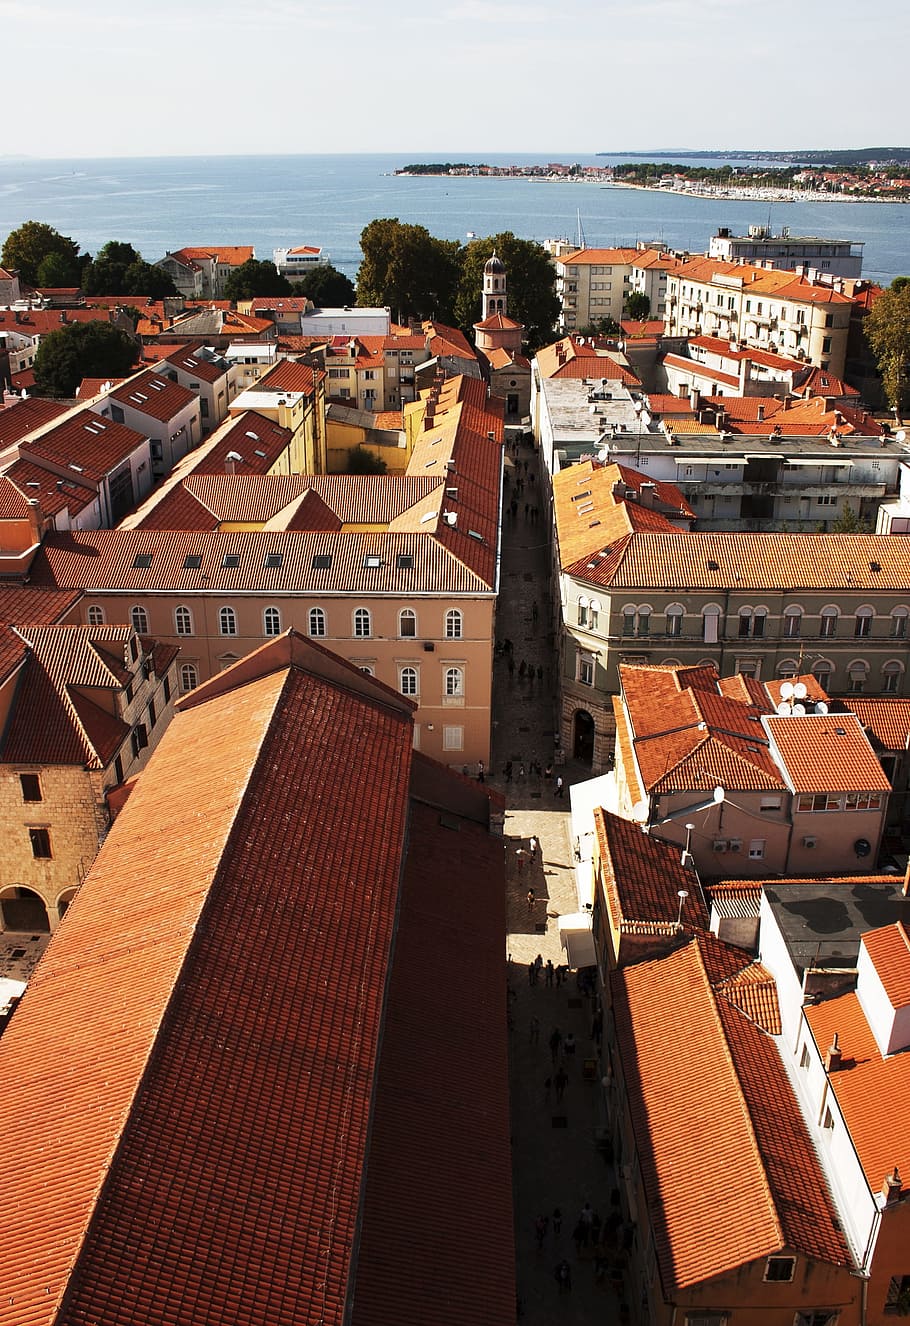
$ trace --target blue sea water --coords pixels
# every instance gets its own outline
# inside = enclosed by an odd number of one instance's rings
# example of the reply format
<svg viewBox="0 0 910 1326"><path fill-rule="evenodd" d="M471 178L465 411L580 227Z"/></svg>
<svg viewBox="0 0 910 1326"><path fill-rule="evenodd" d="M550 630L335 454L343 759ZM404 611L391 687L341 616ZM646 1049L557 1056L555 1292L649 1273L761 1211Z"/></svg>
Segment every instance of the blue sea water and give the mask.
<svg viewBox="0 0 910 1326"><path fill-rule="evenodd" d="M696 252L704 251L719 224L743 234L750 224L788 225L791 233L864 241L864 276L885 284L910 270L910 205L851 203L766 203L716 200L582 183L527 179L400 177L394 171L413 161L433 161L435 157L400 154L153 158L68 160L0 159L0 244L8 232L30 218L48 223L93 253L109 239L130 241L150 262L183 245L221 243L254 244L258 258L270 259L274 248L304 243L322 245L336 265L353 277L360 261L359 234L374 217L393 217L423 225L438 237L464 241L469 231L481 236L507 230L528 239L576 237L578 213L589 245L608 245L658 240ZM520 164L559 160L604 165L629 157L490 155L489 164ZM447 153L445 160L475 160L470 156Z"/></svg>

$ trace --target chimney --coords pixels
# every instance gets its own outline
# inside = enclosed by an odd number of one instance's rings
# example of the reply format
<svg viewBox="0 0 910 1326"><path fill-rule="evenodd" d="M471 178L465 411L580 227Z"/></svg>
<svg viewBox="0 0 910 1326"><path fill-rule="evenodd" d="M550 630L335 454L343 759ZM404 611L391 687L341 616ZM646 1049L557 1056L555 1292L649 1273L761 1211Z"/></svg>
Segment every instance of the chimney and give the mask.
<svg viewBox="0 0 910 1326"><path fill-rule="evenodd" d="M897 1202L901 1199L902 1193L902 1181L897 1164L890 1174L886 1175L882 1186L881 1193L887 1205Z"/></svg>
<svg viewBox="0 0 910 1326"><path fill-rule="evenodd" d="M699 387L692 385L690 388L690 402L694 412L698 412L700 406L701 392Z"/></svg>
<svg viewBox="0 0 910 1326"><path fill-rule="evenodd" d="M765 410L763 404L759 404L757 408L757 418L758 422L763 422L765 417Z"/></svg>
<svg viewBox="0 0 910 1326"><path fill-rule="evenodd" d="M624 500L626 496L626 486L622 479L616 479L613 484L611 492L614 502L619 502Z"/></svg>
<svg viewBox="0 0 910 1326"><path fill-rule="evenodd" d="M838 1034L835 1032L832 1042L827 1051L825 1057L825 1069L828 1074L835 1072L840 1068L842 1055L838 1042Z"/></svg>

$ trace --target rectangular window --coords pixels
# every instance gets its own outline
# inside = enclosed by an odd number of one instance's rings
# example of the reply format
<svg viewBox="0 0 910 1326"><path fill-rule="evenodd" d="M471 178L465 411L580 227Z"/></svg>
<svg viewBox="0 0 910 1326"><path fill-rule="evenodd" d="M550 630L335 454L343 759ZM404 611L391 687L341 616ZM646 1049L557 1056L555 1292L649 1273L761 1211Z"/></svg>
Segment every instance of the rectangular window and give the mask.
<svg viewBox="0 0 910 1326"><path fill-rule="evenodd" d="M749 855L750 859L763 859L765 854L766 840L756 839L750 841L749 848Z"/></svg>
<svg viewBox="0 0 910 1326"><path fill-rule="evenodd" d="M23 801L26 802L41 802L43 799L39 774L24 773L19 775Z"/></svg>
<svg viewBox="0 0 910 1326"><path fill-rule="evenodd" d="M462 726L454 726L444 725L443 730L443 750L459 751L463 749L463 734L464 730Z"/></svg>
<svg viewBox="0 0 910 1326"><path fill-rule="evenodd" d="M155 726L157 719L156 707L153 699L150 699L148 707L148 725L151 729Z"/></svg>
<svg viewBox="0 0 910 1326"><path fill-rule="evenodd" d="M148 746L148 738L147 729L145 724L140 723L135 726L132 732L131 737L132 750L134 757L138 757L140 751Z"/></svg>
<svg viewBox="0 0 910 1326"><path fill-rule="evenodd" d="M808 1048L804 1043L802 1049L800 1059L800 1068L805 1070L810 1066L811 1057Z"/></svg>
<svg viewBox="0 0 910 1326"><path fill-rule="evenodd" d="M781 798L776 796L762 796L760 802L760 811L763 813L772 813L781 809Z"/></svg>
<svg viewBox="0 0 910 1326"><path fill-rule="evenodd" d="M583 684L590 686L594 685L594 668L593 661L588 657L581 656L579 659L578 680Z"/></svg>
<svg viewBox="0 0 910 1326"><path fill-rule="evenodd" d="M169 703L171 690L169 679L166 675L163 680L162 690L165 704Z"/></svg>
<svg viewBox="0 0 910 1326"><path fill-rule="evenodd" d="M793 1280L795 1268L795 1258L789 1257L769 1257L766 1264L764 1278L765 1282L788 1282Z"/></svg>
<svg viewBox="0 0 910 1326"><path fill-rule="evenodd" d="M29 834L33 857L37 859L49 859L52 855L48 828L29 828Z"/></svg>

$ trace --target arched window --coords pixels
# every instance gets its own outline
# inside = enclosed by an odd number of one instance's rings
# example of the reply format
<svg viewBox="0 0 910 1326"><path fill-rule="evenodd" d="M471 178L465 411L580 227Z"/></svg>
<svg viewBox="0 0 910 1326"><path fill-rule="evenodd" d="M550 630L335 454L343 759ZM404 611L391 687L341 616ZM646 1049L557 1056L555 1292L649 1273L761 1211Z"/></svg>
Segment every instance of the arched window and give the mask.
<svg viewBox="0 0 910 1326"><path fill-rule="evenodd" d="M461 611L456 609L451 609L446 612L445 619L445 634L447 639L461 639L463 632L463 619Z"/></svg>
<svg viewBox="0 0 910 1326"><path fill-rule="evenodd" d="M452 667L445 670L445 693L446 697L462 697L464 693L464 680L462 668Z"/></svg>
<svg viewBox="0 0 910 1326"><path fill-rule="evenodd" d="M189 636L193 634L193 625L191 612L187 606L178 606L174 612L176 633L181 636Z"/></svg>
<svg viewBox="0 0 910 1326"><path fill-rule="evenodd" d="M235 611L231 607L225 606L219 610L219 621L220 633L224 636L236 636L237 632L237 623Z"/></svg>
<svg viewBox="0 0 910 1326"><path fill-rule="evenodd" d="M702 609L703 627L703 642L708 643L717 643L719 634L719 623L721 611L720 606L715 604L708 604Z"/></svg>
<svg viewBox="0 0 910 1326"><path fill-rule="evenodd" d="M785 638L792 639L799 638L801 634L802 608L794 605L786 608L784 613L783 628L783 634Z"/></svg>
<svg viewBox="0 0 910 1326"><path fill-rule="evenodd" d="M404 608L399 613L399 636L402 638L415 638L417 634L417 617L415 612L409 608Z"/></svg>
<svg viewBox="0 0 910 1326"><path fill-rule="evenodd" d="M782 679L794 678L798 672L798 664L796 660L788 659L780 662L777 667L777 676Z"/></svg>
<svg viewBox="0 0 910 1326"><path fill-rule="evenodd" d="M416 696L418 693L418 673L416 668L407 666L400 669L399 677L400 689L401 693L406 696Z"/></svg>
<svg viewBox="0 0 910 1326"><path fill-rule="evenodd" d="M104 624L104 611L102 607L98 605L91 605L88 609L87 617L88 625L93 626L99 626Z"/></svg>
<svg viewBox="0 0 910 1326"><path fill-rule="evenodd" d="M315 607L310 609L308 617L308 630L311 637L320 638L326 636L326 618L325 613L320 607Z"/></svg>
<svg viewBox="0 0 910 1326"><path fill-rule="evenodd" d="M138 606L133 606L130 611L130 619L133 629L139 634L148 634L148 616L144 607Z"/></svg>
<svg viewBox="0 0 910 1326"><path fill-rule="evenodd" d="M868 675L868 664L862 660L856 660L849 665L848 672L848 693L858 694L863 692Z"/></svg>
<svg viewBox="0 0 910 1326"><path fill-rule="evenodd" d="M855 638L868 638L871 634L871 630L872 620L874 616L874 609L870 606L861 606L856 611L854 621L854 634Z"/></svg>
<svg viewBox="0 0 910 1326"><path fill-rule="evenodd" d="M584 596L580 596L577 605L577 624L583 627L587 627L588 623L588 599ZM633 611L633 626L634 624L634 609Z"/></svg>
<svg viewBox="0 0 910 1326"><path fill-rule="evenodd" d="M839 613L837 606L830 605L823 608L820 615L820 625L819 634L821 638L830 639L835 637L837 633L837 624Z"/></svg>
<svg viewBox="0 0 910 1326"><path fill-rule="evenodd" d="M281 620L279 608L273 606L265 608L263 616L264 634L267 637L273 637L281 634Z"/></svg>
<svg viewBox="0 0 910 1326"><path fill-rule="evenodd" d="M904 670L903 666L898 660L891 660L884 664L882 670L882 694L897 694L900 689L900 680Z"/></svg>
<svg viewBox="0 0 910 1326"><path fill-rule="evenodd" d="M644 637L650 635L650 619L651 609L649 605L639 605L637 612L637 625L636 634L640 637Z"/></svg>
<svg viewBox="0 0 910 1326"><path fill-rule="evenodd" d="M181 693L185 693L195 688L198 684L198 671L196 666L191 663L181 663L179 672Z"/></svg>
<svg viewBox="0 0 910 1326"><path fill-rule="evenodd" d="M372 667L368 666L362 666L359 670L364 674L370 676L374 676L374 671Z"/></svg>
<svg viewBox="0 0 910 1326"><path fill-rule="evenodd" d="M908 631L908 608L903 605L894 609L891 614L891 634L892 638L903 639L907 637Z"/></svg>
<svg viewBox="0 0 910 1326"><path fill-rule="evenodd" d="M592 599L589 605L589 626L592 631L596 631L598 629L601 606L598 600Z"/></svg>
<svg viewBox="0 0 910 1326"><path fill-rule="evenodd" d="M666 635L673 637L679 637L682 633L682 627L684 615L684 607L679 604L670 604L666 610Z"/></svg>
<svg viewBox="0 0 910 1326"><path fill-rule="evenodd" d="M622 634L625 636L633 636L635 632L635 628L637 612L635 605L627 605L622 609L623 617Z"/></svg>
<svg viewBox="0 0 910 1326"><path fill-rule="evenodd" d="M762 637L764 633L767 610L762 607L753 608L749 606L744 606L739 610L738 621L738 633L740 637Z"/></svg>
<svg viewBox="0 0 910 1326"><path fill-rule="evenodd" d="M371 636L371 615L369 610L365 608L358 608L353 615L353 632L355 638L367 638Z"/></svg>
<svg viewBox="0 0 910 1326"><path fill-rule="evenodd" d="M827 692L829 689L831 678L834 670L834 666L832 661L828 659L818 659L812 665L811 670L812 674L816 679L820 687Z"/></svg>

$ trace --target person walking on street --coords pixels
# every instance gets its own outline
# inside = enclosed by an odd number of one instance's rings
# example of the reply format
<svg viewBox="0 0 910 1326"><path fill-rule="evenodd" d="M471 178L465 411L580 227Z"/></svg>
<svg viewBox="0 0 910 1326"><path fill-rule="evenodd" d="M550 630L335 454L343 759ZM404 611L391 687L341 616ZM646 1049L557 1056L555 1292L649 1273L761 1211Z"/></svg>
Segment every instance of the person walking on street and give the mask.
<svg viewBox="0 0 910 1326"><path fill-rule="evenodd" d="M485 783L485 767L484 763L481 759L478 763L477 781L481 783Z"/></svg>
<svg viewBox="0 0 910 1326"><path fill-rule="evenodd" d="M536 836L532 835L529 842L529 850L530 860L533 865L536 862L539 844Z"/></svg>
<svg viewBox="0 0 910 1326"><path fill-rule="evenodd" d="M527 904L529 912L533 911L536 899L535 891L532 887L528 889L527 898ZM535 963L535 972L539 973L539 969Z"/></svg>
<svg viewBox="0 0 910 1326"><path fill-rule="evenodd" d="M558 1290L560 1294L571 1291L571 1268L568 1262L564 1259L557 1264L554 1270L554 1276L558 1286Z"/></svg>
<svg viewBox="0 0 910 1326"><path fill-rule="evenodd" d="M562 1217L561 1209L557 1207L553 1210L552 1221L552 1225L555 1236L559 1236L561 1231Z"/></svg>
<svg viewBox="0 0 910 1326"><path fill-rule="evenodd" d="M529 1027L529 1040L531 1044L536 1044L539 1042L540 1028L540 1020L535 1014L530 1020Z"/></svg>
<svg viewBox="0 0 910 1326"><path fill-rule="evenodd" d="M551 959L548 959L546 964L545 975L545 983L550 988L553 984L555 970Z"/></svg>
<svg viewBox="0 0 910 1326"><path fill-rule="evenodd" d="M549 1045L551 1053L551 1060L555 1067L562 1038L559 1028L554 1026L549 1039Z"/></svg>
<svg viewBox="0 0 910 1326"><path fill-rule="evenodd" d="M561 775L556 778L555 792L554 790L555 797L562 799L564 794L564 781Z"/></svg>

